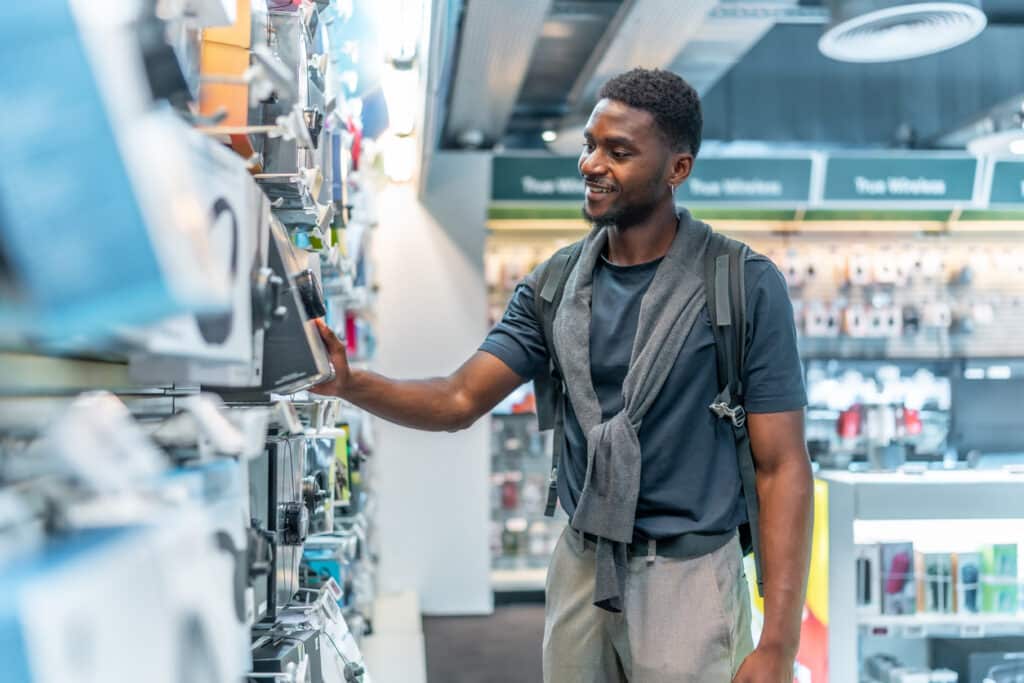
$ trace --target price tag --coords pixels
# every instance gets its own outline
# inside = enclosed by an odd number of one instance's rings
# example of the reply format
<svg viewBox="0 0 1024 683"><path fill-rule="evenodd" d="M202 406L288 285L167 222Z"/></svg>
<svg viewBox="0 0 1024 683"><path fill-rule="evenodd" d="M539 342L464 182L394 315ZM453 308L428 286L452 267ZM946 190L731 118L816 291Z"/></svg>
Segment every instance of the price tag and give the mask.
<svg viewBox="0 0 1024 683"><path fill-rule="evenodd" d="M960 638L983 638L985 635L985 629L983 624L979 624L962 624L960 627Z"/></svg>
<svg viewBox="0 0 1024 683"><path fill-rule="evenodd" d="M910 639L924 639L927 635L925 626L920 624L909 624L902 627L902 637Z"/></svg>

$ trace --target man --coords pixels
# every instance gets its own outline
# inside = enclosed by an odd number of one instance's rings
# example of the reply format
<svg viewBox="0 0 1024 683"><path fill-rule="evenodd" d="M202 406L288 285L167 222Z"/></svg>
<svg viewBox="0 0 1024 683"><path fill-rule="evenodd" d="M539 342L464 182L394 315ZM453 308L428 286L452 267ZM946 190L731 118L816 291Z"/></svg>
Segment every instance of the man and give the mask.
<svg viewBox="0 0 1024 683"><path fill-rule="evenodd" d="M412 428L453 431L469 426L520 384L547 371L552 346L565 379L564 440L557 482L558 497L572 521L554 551L548 575L543 678L548 683L728 683L791 683L804 599L810 547L812 480L803 434L804 393L791 306L782 277L767 259L753 254L744 263L748 328L743 381L750 437L756 462L765 591L765 622L757 649L751 643L749 598L736 528L746 520L732 428L707 408L718 392L715 343L704 298L701 259L711 231L676 208L673 193L689 176L700 146L702 119L698 94L679 77L665 71L636 69L607 82L587 123L579 165L587 187L583 213L594 226L568 279L548 340L534 303L540 268L518 285L504 317L473 356L449 377L402 382L348 368L342 344L321 324L338 376L320 392L341 396L383 418Z"/></svg>

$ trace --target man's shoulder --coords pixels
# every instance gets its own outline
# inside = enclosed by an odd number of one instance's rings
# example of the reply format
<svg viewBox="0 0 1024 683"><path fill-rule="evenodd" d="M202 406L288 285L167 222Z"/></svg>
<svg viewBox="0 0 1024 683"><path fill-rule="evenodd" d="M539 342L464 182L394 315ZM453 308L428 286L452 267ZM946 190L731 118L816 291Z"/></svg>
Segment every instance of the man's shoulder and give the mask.
<svg viewBox="0 0 1024 683"><path fill-rule="evenodd" d="M534 291L540 282L546 279L545 276L551 268L551 264L557 260L563 269L568 266L568 260L563 261L560 257L571 257L573 252L583 240L581 240L565 245L557 249L547 258L542 261L523 279L522 283Z"/></svg>

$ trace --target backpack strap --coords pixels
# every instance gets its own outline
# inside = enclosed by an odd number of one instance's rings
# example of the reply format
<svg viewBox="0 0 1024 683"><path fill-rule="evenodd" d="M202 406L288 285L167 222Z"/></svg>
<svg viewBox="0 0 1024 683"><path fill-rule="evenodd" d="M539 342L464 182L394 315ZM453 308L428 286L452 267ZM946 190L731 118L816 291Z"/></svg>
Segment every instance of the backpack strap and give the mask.
<svg viewBox="0 0 1024 683"><path fill-rule="evenodd" d="M744 395L743 372L746 348L746 312L744 266L749 250L745 244L714 233L705 257L705 286L708 309L715 341L720 391L709 407L717 416L730 422L736 443L737 462L745 501L749 528L749 540L741 527L741 540L745 552L752 550L755 560L758 591L763 596L763 575L759 515L759 502L756 487L756 470L750 443L743 400Z"/></svg>
<svg viewBox="0 0 1024 683"><path fill-rule="evenodd" d="M564 442L564 382L553 341L553 324L568 278L580 256L583 244L582 240L557 251L541 269L534 294L535 312L542 325L549 358L548 371L534 378L534 383L539 427L541 431L553 429L552 465L545 514L550 517L554 515L557 499L557 478Z"/></svg>

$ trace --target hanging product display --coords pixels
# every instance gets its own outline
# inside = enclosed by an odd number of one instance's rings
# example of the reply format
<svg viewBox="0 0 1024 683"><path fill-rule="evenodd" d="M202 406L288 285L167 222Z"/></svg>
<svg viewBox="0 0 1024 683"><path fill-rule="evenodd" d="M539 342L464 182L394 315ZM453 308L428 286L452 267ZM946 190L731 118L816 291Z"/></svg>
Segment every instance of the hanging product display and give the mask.
<svg viewBox="0 0 1024 683"><path fill-rule="evenodd" d="M338 400L301 392L334 376L315 319L342 331L348 318L358 319L359 362L372 360L372 286L366 248L373 224L370 178L353 175L352 133L360 108L349 91L324 99L330 42L321 14L338 17L335 0L184 0L180 3L55 1L0 9L1 92L11 101L6 120L19 132L0 138L0 273L0 343L26 380L0 397L0 577L11 599L0 605L0 654L7 663L4 681L55 683L81 679L209 682L261 680L268 675L304 683L370 683L358 644L372 629L376 596L375 497L366 461L373 448L367 414ZM68 374L38 372L35 362L57 362Z"/></svg>
<svg viewBox="0 0 1024 683"><path fill-rule="evenodd" d="M1 229L9 292L0 307L5 335L31 335L64 347L82 342L77 335L103 339L112 335L119 323L149 323L166 316L191 311L222 312L230 302L227 277L215 268L207 240L210 219L194 189L185 124L170 108L152 100L140 44L134 33L139 6L129 2L116 14L94 4L53 2L43 7L20 6L6 9L2 32L4 71L0 86L11 103L4 120L19 134L2 136L0 151L6 161L0 174ZM40 248L38 225L46 225L48 241L73 258L55 258L53 251ZM74 120L74 126L61 123L59 112Z"/></svg>

